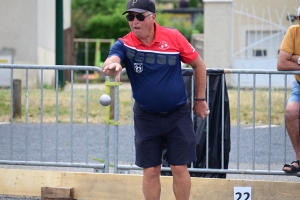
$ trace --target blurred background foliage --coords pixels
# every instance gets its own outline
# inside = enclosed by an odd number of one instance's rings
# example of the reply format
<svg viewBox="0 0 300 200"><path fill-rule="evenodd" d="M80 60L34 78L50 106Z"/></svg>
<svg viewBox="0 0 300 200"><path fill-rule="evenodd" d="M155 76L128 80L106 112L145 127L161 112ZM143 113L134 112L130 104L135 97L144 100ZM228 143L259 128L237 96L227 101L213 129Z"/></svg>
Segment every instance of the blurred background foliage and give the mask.
<svg viewBox="0 0 300 200"><path fill-rule="evenodd" d="M74 34L75 38L91 38L116 39L123 36L129 32L130 30L128 23L124 15L122 15L126 7L127 0L72 0L72 24L74 28ZM176 22L172 22L171 27L178 29L189 41L192 33L203 33L203 16L199 14L194 21L191 27L187 27L180 21ZM167 24L166 20L164 19L162 14L158 9L157 14L157 22L163 26ZM189 0L189 7L196 7L200 1L198 0Z"/></svg>
<svg viewBox="0 0 300 200"><path fill-rule="evenodd" d="M72 24L75 30L74 31L75 38L112 38L112 36L106 33L120 32L117 30L120 26L125 27L129 27L125 17L121 15L122 11L124 12L124 8L126 8L127 0L72 0ZM95 35L98 34L93 32L100 29L105 31L104 35ZM117 37L121 36L122 30L119 36L117 33ZM107 35L110 37L103 37Z"/></svg>
<svg viewBox="0 0 300 200"><path fill-rule="evenodd" d="M121 14L125 11L128 0L72 0L72 25L74 29L74 38L86 38L117 39L127 34L130 30L128 23L125 17L126 16ZM190 42L193 33L203 33L203 15L199 15L192 21L194 21L191 26L187 26L184 22L179 20L170 22L164 17L164 13L160 13L164 3L156 0L157 14L156 21L163 26L167 26L178 29ZM77 49L76 62L77 65L83 65L86 63L84 59L85 52L84 45L79 45L79 49ZM90 65L94 65L95 56L95 44L89 44L88 50L89 54L88 63ZM103 62L109 53L110 45L108 44L101 44L101 59ZM190 0L188 7L195 7L199 6L202 0ZM177 1L178 6L181 1Z"/></svg>

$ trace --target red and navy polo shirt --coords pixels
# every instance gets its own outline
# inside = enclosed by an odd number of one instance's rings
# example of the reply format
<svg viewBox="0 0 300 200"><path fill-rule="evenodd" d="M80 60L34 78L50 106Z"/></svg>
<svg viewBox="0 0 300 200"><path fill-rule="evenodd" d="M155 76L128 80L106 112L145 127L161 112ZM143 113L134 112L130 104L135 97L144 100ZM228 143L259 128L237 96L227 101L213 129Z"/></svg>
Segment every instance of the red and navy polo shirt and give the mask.
<svg viewBox="0 0 300 200"><path fill-rule="evenodd" d="M123 64L124 64L132 87L132 93L135 100L142 108L148 112L164 112L173 110L186 101L187 95L181 70L181 61L185 63L189 63L196 59L198 55L197 51L192 46L178 30L161 26L155 23L155 36L153 42L148 46L145 45L138 40L135 35L131 32L122 38L119 38L112 47L108 56L118 56Z"/></svg>

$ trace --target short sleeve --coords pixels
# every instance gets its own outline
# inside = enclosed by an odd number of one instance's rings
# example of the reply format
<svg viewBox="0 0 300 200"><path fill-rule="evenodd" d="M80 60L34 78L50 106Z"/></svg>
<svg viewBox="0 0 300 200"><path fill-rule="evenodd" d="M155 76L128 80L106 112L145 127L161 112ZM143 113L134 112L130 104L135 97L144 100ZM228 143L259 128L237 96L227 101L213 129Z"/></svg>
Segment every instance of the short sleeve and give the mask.
<svg viewBox="0 0 300 200"><path fill-rule="evenodd" d="M182 34L178 31L175 32L177 32L176 35L177 44L180 51L180 55L181 61L185 63L189 63L193 61L198 57L198 53L195 49Z"/></svg>
<svg viewBox="0 0 300 200"><path fill-rule="evenodd" d="M119 38L113 45L110 50L108 57L114 56L118 56L122 62L123 62L125 58L125 54L124 45L123 43Z"/></svg>
<svg viewBox="0 0 300 200"><path fill-rule="evenodd" d="M294 44L295 44L293 36L292 30L293 29L289 28L284 37L281 44L280 49L281 50L282 50L288 53L293 54L295 50L295 48Z"/></svg>

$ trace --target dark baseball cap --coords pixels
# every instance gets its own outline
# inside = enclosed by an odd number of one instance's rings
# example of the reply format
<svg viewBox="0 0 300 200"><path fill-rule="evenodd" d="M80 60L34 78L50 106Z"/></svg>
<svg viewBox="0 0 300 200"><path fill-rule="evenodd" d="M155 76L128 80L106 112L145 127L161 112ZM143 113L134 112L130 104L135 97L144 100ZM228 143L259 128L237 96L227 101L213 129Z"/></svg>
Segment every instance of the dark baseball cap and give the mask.
<svg viewBox="0 0 300 200"><path fill-rule="evenodd" d="M149 11L155 13L156 11L155 4L153 0L129 0L128 2L126 11L121 15L123 15L128 12L132 11L133 12L143 13Z"/></svg>

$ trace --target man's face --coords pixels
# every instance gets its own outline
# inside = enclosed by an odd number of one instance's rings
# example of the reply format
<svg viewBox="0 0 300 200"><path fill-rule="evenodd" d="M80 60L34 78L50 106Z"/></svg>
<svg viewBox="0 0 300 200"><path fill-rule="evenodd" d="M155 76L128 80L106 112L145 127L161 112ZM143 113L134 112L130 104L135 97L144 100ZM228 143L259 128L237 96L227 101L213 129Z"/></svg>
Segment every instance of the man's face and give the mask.
<svg viewBox="0 0 300 200"><path fill-rule="evenodd" d="M142 39L148 36L150 32L150 31L153 27L155 17L155 13L148 12L140 13L133 12L129 12L127 16L126 17L128 20L131 31L134 33L137 38Z"/></svg>

